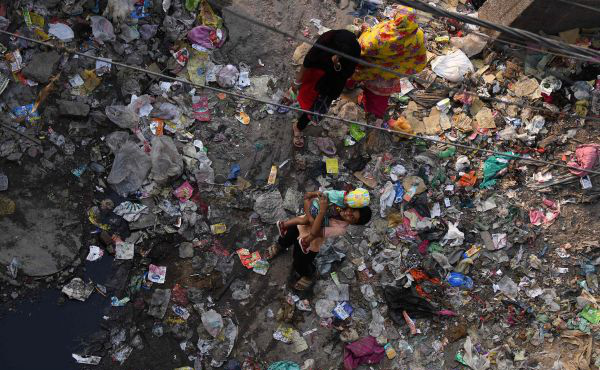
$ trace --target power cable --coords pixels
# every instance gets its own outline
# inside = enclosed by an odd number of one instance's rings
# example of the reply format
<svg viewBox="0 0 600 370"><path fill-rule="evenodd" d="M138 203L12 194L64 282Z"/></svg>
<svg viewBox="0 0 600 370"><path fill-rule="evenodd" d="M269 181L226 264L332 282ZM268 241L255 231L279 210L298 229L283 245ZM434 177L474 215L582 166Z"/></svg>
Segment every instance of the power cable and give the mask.
<svg viewBox="0 0 600 370"><path fill-rule="evenodd" d="M245 15L240 14L217 4L212 0L205 0L210 4L241 19L271 31L310 45L325 51L339 55L358 64L377 69L387 72L401 78L406 78L420 83L426 86L433 86L443 90L451 91L450 87L437 83L432 83L417 76L400 73L391 69L353 57L345 53L311 41L305 38L283 31ZM596 121L600 122L600 118L595 116L580 116L573 113L559 112L555 112L547 108L541 107L537 107L515 101L510 101L484 95L464 89L460 90L457 89L453 92L463 94L479 98L483 100L503 104L517 106L521 108L527 108L536 111L554 115L559 115L565 118L583 119L591 121Z"/></svg>
<svg viewBox="0 0 600 370"><path fill-rule="evenodd" d="M529 40L548 48L553 48L565 51L570 55L586 58L591 58L596 63L600 61L600 51L571 45L538 35L532 32L520 29L500 25L480 19L467 16L449 11L429 5L417 0L394 0L399 3L431 14L455 19L465 23L472 24L514 36L520 39Z"/></svg>
<svg viewBox="0 0 600 370"><path fill-rule="evenodd" d="M594 7L586 4L582 4L578 2L562 0L556 0L558 1L566 4L573 5L579 7L597 12L600 12L600 8Z"/></svg>
<svg viewBox="0 0 600 370"><path fill-rule="evenodd" d="M597 62L592 59L579 57L574 56L549 50L545 49L538 48L528 45L524 43L520 43L521 40L517 40L508 38L504 35L498 37L494 37L484 33L478 31L466 29L462 29L461 31L466 34L474 34L478 36L486 39L493 42L499 42L508 45L516 46L522 48L534 51L557 56L570 59L578 60L586 62ZM419 12L418 17L432 21L440 21L441 16L438 18L420 13Z"/></svg>
<svg viewBox="0 0 600 370"><path fill-rule="evenodd" d="M512 158L512 159L552 166L581 171L581 168L538 159L523 157L522 156L495 151L452 142L447 142L429 137L406 133L351 120L344 119L339 117L323 114L262 99L206 85L199 85L185 79L169 76L162 73L151 71L143 68L130 65L100 57L85 54L63 46L52 44L2 30L0 30L1 33L65 52L87 58L112 64L116 66L133 70L162 78L187 84L196 88L205 89L232 96L274 106L338 121L348 124L355 124L367 128L374 129L390 133L413 138L420 139L438 144L452 146L459 148ZM584 170L592 174L600 174L600 171L590 170Z"/></svg>

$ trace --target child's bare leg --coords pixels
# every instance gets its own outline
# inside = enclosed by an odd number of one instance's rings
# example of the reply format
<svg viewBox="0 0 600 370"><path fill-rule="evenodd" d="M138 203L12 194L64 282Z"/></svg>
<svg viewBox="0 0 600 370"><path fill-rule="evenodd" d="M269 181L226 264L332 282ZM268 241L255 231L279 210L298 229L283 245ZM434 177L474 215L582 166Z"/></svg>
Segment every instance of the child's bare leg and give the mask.
<svg viewBox="0 0 600 370"><path fill-rule="evenodd" d="M289 228L290 226L299 225L307 225L309 224L309 220L307 216L305 215L301 215L303 216L298 216L285 221L284 222L283 224L285 228Z"/></svg>

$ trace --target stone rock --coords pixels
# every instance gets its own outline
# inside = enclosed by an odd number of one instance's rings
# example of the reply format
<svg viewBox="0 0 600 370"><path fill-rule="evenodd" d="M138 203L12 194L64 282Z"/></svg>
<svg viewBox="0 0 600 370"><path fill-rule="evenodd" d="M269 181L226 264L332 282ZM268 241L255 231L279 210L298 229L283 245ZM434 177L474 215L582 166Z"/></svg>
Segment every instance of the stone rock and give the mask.
<svg viewBox="0 0 600 370"><path fill-rule="evenodd" d="M279 191L274 189L273 191L260 195L256 200L254 206L254 210L260 217L263 222L271 224L275 224L279 220L285 219L287 215L284 210L282 204L283 204L283 200Z"/></svg>
<svg viewBox="0 0 600 370"><path fill-rule="evenodd" d="M170 300L171 292L169 289L156 289L153 294L151 299L150 306L148 313L149 315L154 317L158 319L162 319L165 314Z"/></svg>
<svg viewBox="0 0 600 370"><path fill-rule="evenodd" d="M283 203L283 208L295 214L301 206L302 199L302 194L298 191L294 189L289 188L286 192Z"/></svg>
<svg viewBox="0 0 600 370"><path fill-rule="evenodd" d="M32 59L25 67L23 70L25 77L40 83L48 83L49 80L54 71L56 65L60 58L60 55L55 51L49 51L51 52L46 52L35 54Z"/></svg>
<svg viewBox="0 0 600 370"><path fill-rule="evenodd" d="M71 101L65 100L58 100L57 102L59 106L59 111L61 115L65 116L80 117L87 117L90 111L90 108L88 104Z"/></svg>
<svg viewBox="0 0 600 370"><path fill-rule="evenodd" d="M194 254L193 244L188 242L184 242L179 245L179 257L182 258L191 258L195 255Z"/></svg>

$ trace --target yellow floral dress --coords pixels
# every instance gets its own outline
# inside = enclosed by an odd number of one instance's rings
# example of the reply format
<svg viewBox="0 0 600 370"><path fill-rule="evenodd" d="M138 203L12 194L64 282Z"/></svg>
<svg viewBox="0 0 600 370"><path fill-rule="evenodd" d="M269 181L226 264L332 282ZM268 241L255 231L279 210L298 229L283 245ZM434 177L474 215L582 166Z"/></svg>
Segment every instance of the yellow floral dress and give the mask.
<svg viewBox="0 0 600 370"><path fill-rule="evenodd" d="M361 59L382 66L402 74L415 74L421 72L427 64L426 55L426 50L423 31L416 22L416 14L413 8L399 6L393 19L381 22L361 34L359 41L361 48ZM400 78L392 73L376 68L359 65L352 79L358 82L363 82L364 87L379 95L387 96L400 91Z"/></svg>

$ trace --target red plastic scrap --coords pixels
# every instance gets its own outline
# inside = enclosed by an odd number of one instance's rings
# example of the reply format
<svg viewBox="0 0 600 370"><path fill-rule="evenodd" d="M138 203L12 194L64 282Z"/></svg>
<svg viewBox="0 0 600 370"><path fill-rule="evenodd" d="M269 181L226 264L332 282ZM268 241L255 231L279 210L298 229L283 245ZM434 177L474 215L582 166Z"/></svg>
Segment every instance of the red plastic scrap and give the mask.
<svg viewBox="0 0 600 370"><path fill-rule="evenodd" d="M176 285L172 288L171 296L171 300L175 303L182 306L186 306L189 302L187 295L187 290L178 284L174 284Z"/></svg>

